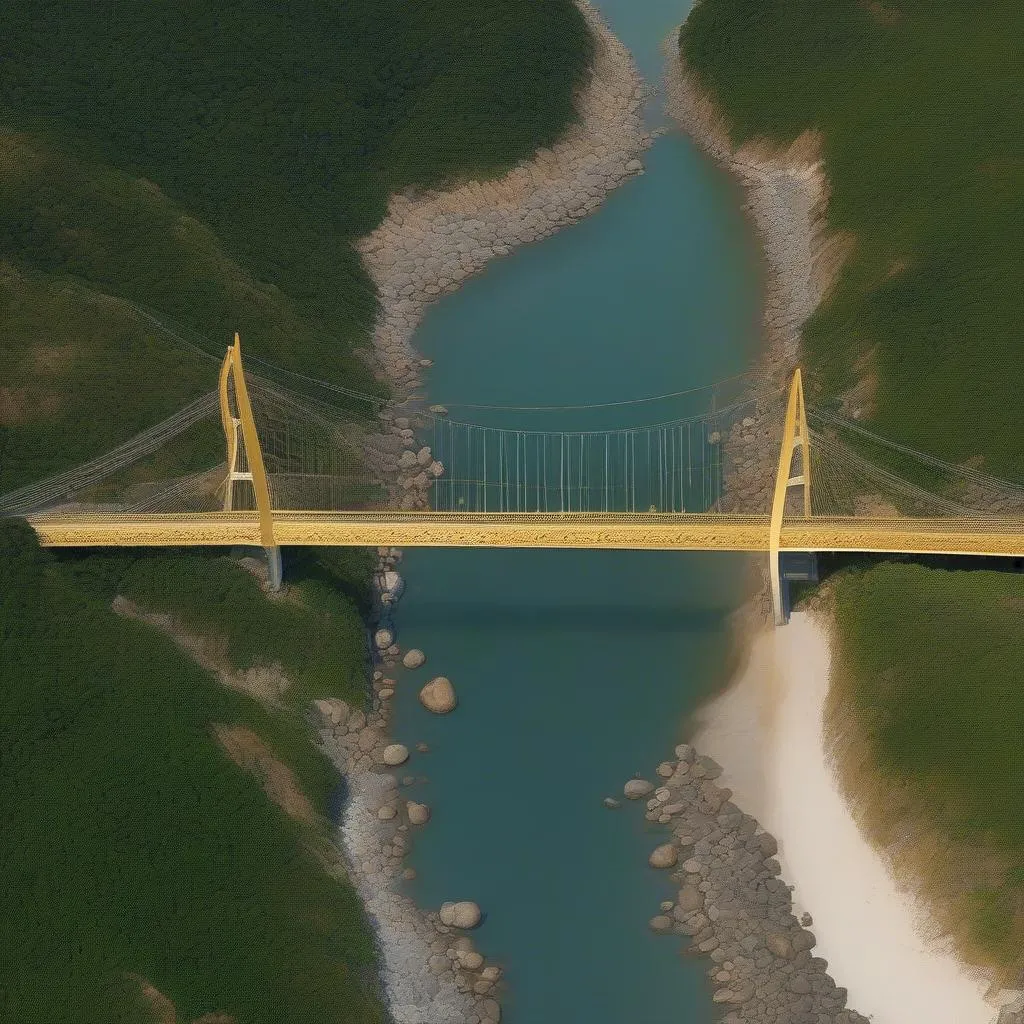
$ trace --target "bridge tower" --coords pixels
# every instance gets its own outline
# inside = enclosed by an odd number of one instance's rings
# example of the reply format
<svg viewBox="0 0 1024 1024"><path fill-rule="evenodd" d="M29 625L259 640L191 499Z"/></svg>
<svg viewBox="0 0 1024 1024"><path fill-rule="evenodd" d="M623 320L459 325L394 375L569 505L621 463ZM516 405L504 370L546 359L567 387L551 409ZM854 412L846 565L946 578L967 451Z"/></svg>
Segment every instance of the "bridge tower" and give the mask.
<svg viewBox="0 0 1024 1024"><path fill-rule="evenodd" d="M254 417L248 394L242 362L239 336L236 331L233 344L229 346L221 368L219 382L220 411L227 447L227 474L224 485L223 511L232 512L235 482L245 481L251 484L255 497L259 518L261 542L267 555L269 577L272 589L279 590L282 582L282 564L280 548L275 541L269 487ZM244 454L248 470L240 470L239 454ZM231 390L233 390L236 411L232 411Z"/></svg>
<svg viewBox="0 0 1024 1024"><path fill-rule="evenodd" d="M779 544L787 497L790 488L798 486L803 487L803 518L811 518L809 431L807 425L801 372L798 366L792 377L785 416L770 523L769 563L775 625L784 625L786 614L783 601ZM793 476L793 458L798 448L801 456L801 471Z"/></svg>

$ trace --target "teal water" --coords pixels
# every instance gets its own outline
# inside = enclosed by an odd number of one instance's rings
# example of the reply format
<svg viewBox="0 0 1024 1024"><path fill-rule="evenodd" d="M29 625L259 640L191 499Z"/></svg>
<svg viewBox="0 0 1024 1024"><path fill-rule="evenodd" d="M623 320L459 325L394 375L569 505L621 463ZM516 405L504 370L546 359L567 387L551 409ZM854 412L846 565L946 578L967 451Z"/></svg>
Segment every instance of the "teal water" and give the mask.
<svg viewBox="0 0 1024 1024"><path fill-rule="evenodd" d="M646 923L673 888L645 859L662 834L634 805L610 812L600 802L638 771L648 775L680 739L683 722L702 694L721 677L727 642L725 618L738 598L740 561L727 555L637 552L407 550L402 572L408 582L397 620L402 647L422 647L429 659L424 669L405 673L396 696L394 734L410 746L426 740L431 752L413 755L408 772L422 778L407 793L432 805L434 818L417 834L410 862L419 873L409 889L424 908L452 899L475 899L487 916L473 937L485 956L505 966L504 1019L512 1024L711 1022L714 1015L702 963L681 957L679 939L650 934ZM426 382L431 398L472 419L464 404L537 405L619 401L700 386L744 371L753 357L757 338L759 272L756 249L742 219L737 192L681 136L662 137L644 157L647 173L620 188L595 215L539 244L520 249L432 308L414 342L435 363ZM661 41L686 12L667 0L602 0L601 8L649 81L661 74ZM453 679L461 705L449 717L430 716L415 699L418 686L437 673ZM502 424L512 426L530 414L503 414Z"/></svg>

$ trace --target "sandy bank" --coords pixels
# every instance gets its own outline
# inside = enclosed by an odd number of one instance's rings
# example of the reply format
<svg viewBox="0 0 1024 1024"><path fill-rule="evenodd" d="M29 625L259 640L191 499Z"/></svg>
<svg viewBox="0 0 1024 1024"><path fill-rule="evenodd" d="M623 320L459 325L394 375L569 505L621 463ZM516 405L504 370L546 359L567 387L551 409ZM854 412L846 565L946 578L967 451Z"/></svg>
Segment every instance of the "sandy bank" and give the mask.
<svg viewBox="0 0 1024 1024"><path fill-rule="evenodd" d="M794 907L812 914L819 954L829 961L831 973L848 989L850 1002L877 1024L992 1024L999 1010L984 999L988 981L972 973L952 954L948 943L926 941L922 933L929 920L927 909L897 884L883 856L862 836L841 793L823 738L823 717L830 665L826 625L805 613L796 613L787 627L759 634L753 644L747 664L731 688L701 711L695 743L725 766L724 782L734 791L735 799L776 836L784 879L793 884Z"/></svg>

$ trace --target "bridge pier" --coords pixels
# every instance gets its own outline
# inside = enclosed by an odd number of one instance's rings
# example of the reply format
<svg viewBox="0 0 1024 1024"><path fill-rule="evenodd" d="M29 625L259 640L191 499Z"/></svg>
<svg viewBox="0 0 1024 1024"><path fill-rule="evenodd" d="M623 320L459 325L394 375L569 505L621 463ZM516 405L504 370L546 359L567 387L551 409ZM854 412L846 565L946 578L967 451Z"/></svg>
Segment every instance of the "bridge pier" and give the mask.
<svg viewBox="0 0 1024 1024"><path fill-rule="evenodd" d="M283 567L281 550L280 546L275 546L277 545L264 548L266 554L268 567L268 577L271 589L276 592L281 589L283 578Z"/></svg>

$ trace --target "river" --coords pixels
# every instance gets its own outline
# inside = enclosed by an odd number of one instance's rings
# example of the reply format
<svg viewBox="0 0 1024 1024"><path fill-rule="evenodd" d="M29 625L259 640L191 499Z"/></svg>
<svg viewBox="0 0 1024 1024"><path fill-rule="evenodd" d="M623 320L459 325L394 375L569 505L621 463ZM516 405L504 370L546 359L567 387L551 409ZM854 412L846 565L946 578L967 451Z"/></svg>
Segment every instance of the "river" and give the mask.
<svg viewBox="0 0 1024 1024"><path fill-rule="evenodd" d="M407 585L397 618L402 648L422 647L429 662L399 685L391 731L410 748L424 740L430 753L414 754L409 771L421 777L408 794L433 806L432 822L418 832L409 862L419 873L408 889L422 906L435 909L445 900L474 899L486 914L473 939L482 953L505 968L503 1019L511 1024L708 1022L714 1017L703 961L680 957L681 940L652 934L646 923L673 889L666 876L647 867L647 855L664 834L633 805L610 811L601 803L637 771L648 777L679 741L686 717L709 688L721 681L727 641L726 618L738 600L742 562L724 554L577 551L407 550L402 568ZM754 358L758 341L760 271L756 246L740 210L740 193L685 138L674 132L658 139L645 158L646 173L619 188L594 215L544 241L518 250L431 307L413 343L434 364L426 381L431 401L448 404L540 405L614 402L700 386L744 371ZM599 7L650 83L662 75L662 42L686 12L675 0L600 0ZM437 673L451 677L461 701L453 715L432 717L416 701L418 686ZM660 100L654 99L648 117L661 123ZM517 427L516 414L505 413L502 424Z"/></svg>

